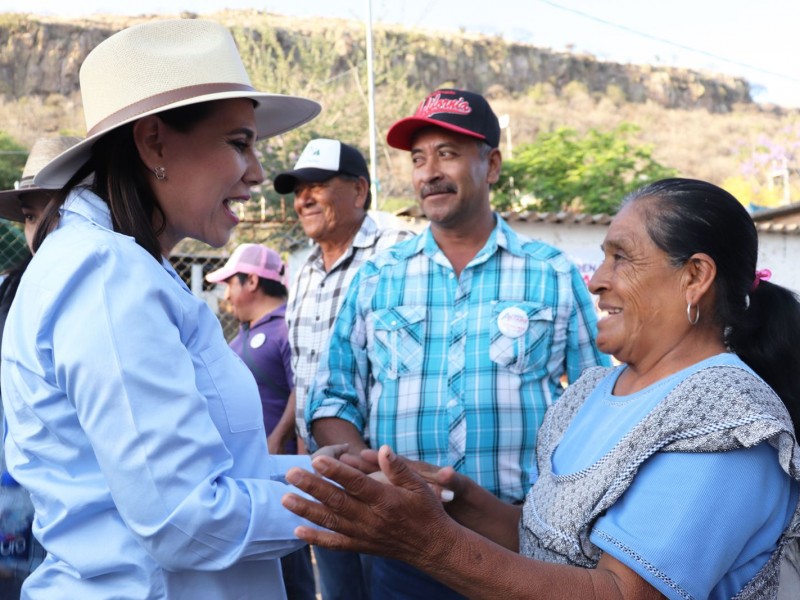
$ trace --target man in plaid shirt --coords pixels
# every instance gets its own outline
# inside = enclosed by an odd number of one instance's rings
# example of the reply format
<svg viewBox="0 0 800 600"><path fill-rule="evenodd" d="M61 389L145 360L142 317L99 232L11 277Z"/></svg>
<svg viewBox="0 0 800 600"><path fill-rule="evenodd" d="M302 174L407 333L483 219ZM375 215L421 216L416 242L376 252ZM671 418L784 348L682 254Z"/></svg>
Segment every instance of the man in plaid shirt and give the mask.
<svg viewBox="0 0 800 600"><path fill-rule="evenodd" d="M316 139L309 142L292 170L275 176L274 187L279 194L294 193L294 206L304 231L315 242L311 253L295 278L291 288L286 313L295 385L294 395L289 400L295 403L297 431L305 439L307 428L303 418L308 389L316 373L321 349L326 346L330 331L350 282L363 262L375 253L413 235L411 231L381 228L367 213L371 202L370 179L365 158L356 148L333 139ZM323 600L359 600L367 597L359 554L315 548Z"/></svg>
<svg viewBox="0 0 800 600"><path fill-rule="evenodd" d="M356 276L343 303L305 409L315 444L349 442L352 456L364 448L388 444L401 455L442 466L451 465L506 501L522 502L535 474L536 434L547 407L560 396L562 375L573 382L586 367L609 364L595 344L596 317L590 295L577 269L557 248L518 236L491 207L488 196L501 171L500 130L497 117L482 96L465 91L448 89L435 91L422 102L414 116L395 123L386 135L389 145L411 152L414 189L431 226L416 237L401 243L367 261ZM397 561L373 559L371 589L373 598L460 598L441 584Z"/></svg>

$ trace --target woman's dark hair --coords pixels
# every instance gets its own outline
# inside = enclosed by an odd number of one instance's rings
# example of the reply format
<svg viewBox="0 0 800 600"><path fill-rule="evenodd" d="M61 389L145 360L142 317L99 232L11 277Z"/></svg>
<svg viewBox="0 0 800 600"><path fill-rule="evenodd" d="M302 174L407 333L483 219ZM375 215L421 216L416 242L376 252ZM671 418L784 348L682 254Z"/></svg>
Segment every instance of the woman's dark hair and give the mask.
<svg viewBox="0 0 800 600"><path fill-rule="evenodd" d="M712 317L723 330L727 347L734 352L774 389L787 407L797 433L800 429L800 379L795 373L800 360L800 302L794 292L770 282L756 280L756 267L758 252L758 235L752 219L742 204L728 192L710 183L688 179L673 178L661 180L635 191L623 201L623 205L642 201L648 232L654 243L671 258L673 265L682 267L695 253L706 253L716 262L717 274L714 284L716 303Z"/></svg>
<svg viewBox="0 0 800 600"><path fill-rule="evenodd" d="M90 158L72 177L47 208L34 235L32 246L36 252L46 236L57 224L59 211L70 191L89 177L94 176L89 188L109 205L113 230L132 237L160 263L162 251L158 238L166 226L166 218L150 187L150 174L140 158L133 137L133 122L112 130L102 137L92 146ZM159 118L175 130L186 134L214 111L214 102L205 102L172 109L158 114ZM154 229L154 223L160 223L158 229Z"/></svg>
<svg viewBox="0 0 800 600"><path fill-rule="evenodd" d="M259 289L266 295L272 297L280 299L286 299L288 296L288 291L284 284L277 281L259 277L258 284ZM247 279L249 274L243 273L237 273L236 276L242 285Z"/></svg>

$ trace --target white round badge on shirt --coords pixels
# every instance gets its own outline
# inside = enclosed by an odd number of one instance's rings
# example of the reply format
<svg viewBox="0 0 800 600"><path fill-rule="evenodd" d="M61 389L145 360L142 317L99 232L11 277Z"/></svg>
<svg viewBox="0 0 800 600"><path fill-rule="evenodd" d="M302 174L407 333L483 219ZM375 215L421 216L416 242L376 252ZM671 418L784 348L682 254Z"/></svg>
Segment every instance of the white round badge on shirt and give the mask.
<svg viewBox="0 0 800 600"><path fill-rule="evenodd" d="M511 338L517 338L521 336L528 330L529 324L529 319L527 313L522 309L518 307L509 307L502 310L497 318L499 331L504 335Z"/></svg>
<svg viewBox="0 0 800 600"><path fill-rule="evenodd" d="M259 333L251 338L250 343L250 347L254 349L261 347L264 343L266 339L266 335L263 333Z"/></svg>

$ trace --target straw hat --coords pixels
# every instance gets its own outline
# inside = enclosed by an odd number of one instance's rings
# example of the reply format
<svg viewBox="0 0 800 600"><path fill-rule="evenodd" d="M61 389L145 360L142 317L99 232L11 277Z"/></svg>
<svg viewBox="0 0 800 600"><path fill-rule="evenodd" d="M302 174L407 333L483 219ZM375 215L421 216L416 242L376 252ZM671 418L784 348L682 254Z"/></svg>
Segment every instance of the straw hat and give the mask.
<svg viewBox="0 0 800 600"><path fill-rule="evenodd" d="M22 193L38 191L42 189L34 184L34 176L48 163L54 158L69 148L80 142L82 138L62 136L40 138L34 143L26 162L17 188L10 190L0 191L0 218L23 222L24 218L19 198Z"/></svg>
<svg viewBox="0 0 800 600"><path fill-rule="evenodd" d="M252 86L232 36L226 27L216 22L191 19L178 19L143 23L118 32L101 43L88 54L80 70L81 91L87 130L86 139L59 156L39 172L35 179L37 186L48 188L61 188L89 157L92 144L109 131L143 117L179 107L208 101L236 98L250 98L256 102L255 115L259 139L284 133L309 121L320 112L320 104L305 98L257 92Z"/></svg>

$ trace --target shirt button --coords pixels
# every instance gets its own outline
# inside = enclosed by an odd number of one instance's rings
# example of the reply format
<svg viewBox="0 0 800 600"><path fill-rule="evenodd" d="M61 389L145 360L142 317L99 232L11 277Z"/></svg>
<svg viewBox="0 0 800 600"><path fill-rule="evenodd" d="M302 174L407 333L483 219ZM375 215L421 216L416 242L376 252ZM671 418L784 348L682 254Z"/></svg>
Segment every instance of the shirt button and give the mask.
<svg viewBox="0 0 800 600"><path fill-rule="evenodd" d="M452 399L448 401L447 406L448 408L452 408L456 407L458 403L457 402L455 399Z"/></svg>
<svg viewBox="0 0 800 600"><path fill-rule="evenodd" d="M316 317L316 321L319 321L320 319L320 315L317 315Z"/></svg>
<svg viewBox="0 0 800 600"><path fill-rule="evenodd" d="M315 350L312 349L310 352L310 356L312 356L312 358L315 354Z"/></svg>

